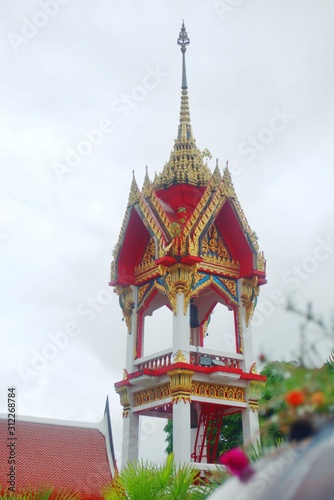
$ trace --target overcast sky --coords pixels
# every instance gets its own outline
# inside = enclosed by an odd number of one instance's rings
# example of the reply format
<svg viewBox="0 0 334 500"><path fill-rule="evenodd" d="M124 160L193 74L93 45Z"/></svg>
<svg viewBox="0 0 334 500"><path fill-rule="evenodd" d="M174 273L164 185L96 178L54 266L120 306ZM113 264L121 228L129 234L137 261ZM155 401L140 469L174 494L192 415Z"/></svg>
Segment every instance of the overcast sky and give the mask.
<svg viewBox="0 0 334 500"><path fill-rule="evenodd" d="M2 308L0 363L0 411L6 412L6 387L16 385L18 394L18 414L97 422L102 418L106 395L110 397L116 451L120 459L121 406L112 386L121 379L125 360L126 329L116 296L108 286L111 252L118 238L134 169L138 185L142 186L146 164L151 178L164 167L176 136L179 114L181 73L181 54L176 42L183 18L191 41L186 55L191 118L199 149L208 148L214 158L208 163L212 170L217 157L222 170L228 159L237 196L266 256L268 284L262 287L255 320L254 343L256 353L264 352L270 359L294 359L300 354L300 317L284 310L284 300L289 296L302 311L312 301L315 313L329 325L333 305L334 249L333 164L334 96L333 31L334 3L330 0L172 0L168 1L46 0L16 2L1 0L1 71L1 185L0 237ZM142 456L148 456L150 438L156 442L156 457L163 457L164 442L157 424L143 424ZM319 362L324 361L332 346L315 326L306 326L307 339L318 338Z"/></svg>

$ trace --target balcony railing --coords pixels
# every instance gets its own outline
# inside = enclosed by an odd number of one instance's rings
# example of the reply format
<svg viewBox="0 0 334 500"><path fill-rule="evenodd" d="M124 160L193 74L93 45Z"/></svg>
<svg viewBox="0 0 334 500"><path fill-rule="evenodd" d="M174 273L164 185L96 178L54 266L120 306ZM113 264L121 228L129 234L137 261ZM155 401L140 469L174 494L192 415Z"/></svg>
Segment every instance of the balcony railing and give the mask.
<svg viewBox="0 0 334 500"><path fill-rule="evenodd" d="M190 356L190 364L194 365L211 366L222 366L237 369L242 368L243 356L242 354L222 352L195 346L189 346ZM172 365L174 363L172 350L168 349L163 351L137 359L134 363L135 367L138 371L145 369L153 370Z"/></svg>
<svg viewBox="0 0 334 500"><path fill-rule="evenodd" d="M172 364L172 351L168 349L169 350L162 351L154 355L145 356L135 361L134 365L139 371L145 369L150 369L152 370L168 366Z"/></svg>
<svg viewBox="0 0 334 500"><path fill-rule="evenodd" d="M202 347L190 346L190 363L195 365L212 366L216 365L231 368L237 369L241 368L241 364L243 360L243 355L235 353L230 353L208 349Z"/></svg>

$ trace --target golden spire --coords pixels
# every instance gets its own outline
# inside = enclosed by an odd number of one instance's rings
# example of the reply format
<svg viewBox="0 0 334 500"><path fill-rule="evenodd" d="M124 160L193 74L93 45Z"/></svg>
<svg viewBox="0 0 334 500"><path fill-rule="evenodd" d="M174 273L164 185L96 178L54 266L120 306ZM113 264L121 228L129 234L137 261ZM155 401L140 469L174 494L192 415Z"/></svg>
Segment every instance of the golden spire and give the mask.
<svg viewBox="0 0 334 500"><path fill-rule="evenodd" d="M132 206L139 201L140 195L140 193L135 177L134 169L133 171L133 176L130 191L127 206L130 207Z"/></svg>
<svg viewBox="0 0 334 500"><path fill-rule="evenodd" d="M196 142L194 138L190 121L190 117L186 71L185 53L190 41L183 21L177 44L181 47L182 57L182 76L181 95L180 122L178 128L178 134L169 160L165 165L162 173L155 178L153 185L155 190L167 188L174 184L189 184L197 186L206 186L211 178L211 173L207 166L203 164L203 159L200 150L196 147Z"/></svg>
<svg viewBox="0 0 334 500"><path fill-rule="evenodd" d="M146 171L144 179L144 181L141 193L142 193L143 197L146 198L150 197L152 193L152 184L149 178L148 173L148 169L146 165Z"/></svg>

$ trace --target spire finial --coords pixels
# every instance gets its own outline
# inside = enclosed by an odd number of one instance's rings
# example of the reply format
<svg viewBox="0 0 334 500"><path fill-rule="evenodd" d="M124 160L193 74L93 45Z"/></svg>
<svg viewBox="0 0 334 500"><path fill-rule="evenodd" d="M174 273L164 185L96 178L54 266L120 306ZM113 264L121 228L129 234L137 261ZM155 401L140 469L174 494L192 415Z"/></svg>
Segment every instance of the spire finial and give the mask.
<svg viewBox="0 0 334 500"><path fill-rule="evenodd" d="M190 39L189 38L183 21L180 33L179 34L179 38L177 39L177 43L181 48L183 62L182 60L182 89L187 89L186 67L185 62L185 53L187 49L187 47L190 43Z"/></svg>
<svg viewBox="0 0 334 500"><path fill-rule="evenodd" d="M182 91L181 96L180 123L178 131L178 139L193 139L192 131L190 123L190 118L188 96L185 57L185 53L190 41L183 21L181 29L177 43L181 47L182 57L182 83L181 87Z"/></svg>
<svg viewBox="0 0 334 500"><path fill-rule="evenodd" d="M186 51L186 46L190 44L190 40L187 33L184 23L184 20L183 20L181 29L177 43L181 48L182 53L185 53Z"/></svg>

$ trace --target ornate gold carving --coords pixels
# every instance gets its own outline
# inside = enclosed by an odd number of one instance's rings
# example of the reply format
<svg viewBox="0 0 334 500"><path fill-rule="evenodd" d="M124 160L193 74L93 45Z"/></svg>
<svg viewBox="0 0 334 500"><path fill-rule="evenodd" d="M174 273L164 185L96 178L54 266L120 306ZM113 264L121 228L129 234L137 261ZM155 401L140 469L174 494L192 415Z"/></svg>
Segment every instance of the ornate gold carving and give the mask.
<svg viewBox="0 0 334 500"><path fill-rule="evenodd" d="M130 210L131 212L131 207L127 207L122 223L120 232L117 243L114 248L112 253L114 258L114 270L115 272L115 267L118 255L121 247L121 243L123 239L123 235L129 218ZM111 281L113 278L113 276L111 276ZM112 269L113 271L113 266Z"/></svg>
<svg viewBox="0 0 334 500"><path fill-rule="evenodd" d="M111 281L115 280L116 276L115 260L111 262L110 277L110 281Z"/></svg>
<svg viewBox="0 0 334 500"><path fill-rule="evenodd" d="M143 185L142 190L141 192L144 198L150 198L150 195L151 197L153 191L153 187L148 175L148 170L146 166L146 172Z"/></svg>
<svg viewBox="0 0 334 500"><path fill-rule="evenodd" d="M195 277L195 279L193 289L197 296L199 292L213 284L214 280L212 275L201 274L197 274ZM203 280L203 281L198 285L199 281L200 281ZM202 278L206 277L208 278L204 280L205 279Z"/></svg>
<svg viewBox="0 0 334 500"><path fill-rule="evenodd" d="M254 400L249 400L248 403L249 408L253 411L251 412L258 412L259 410L259 402Z"/></svg>
<svg viewBox="0 0 334 500"><path fill-rule="evenodd" d="M232 280L222 279L222 281L234 297L237 297L237 289L236 282Z"/></svg>
<svg viewBox="0 0 334 500"><path fill-rule="evenodd" d="M138 303L139 305L142 300L142 299L150 285L150 283L148 283L143 285L139 287L138 288Z"/></svg>
<svg viewBox="0 0 334 500"><path fill-rule="evenodd" d="M246 278L242 280L242 286L241 301L243 306L245 310L245 314L246 326L248 327L254 311L257 302L257 298L259 294L259 288L257 285L258 279L256 276L251 279L246 279Z"/></svg>
<svg viewBox="0 0 334 500"><path fill-rule="evenodd" d="M232 295L232 296L228 293L224 287L222 282L224 282L224 285L228 287L225 282L226 281L227 283L231 280L215 280L212 274L205 274L199 273L195 275L195 279L194 284L192 288L192 296L198 296L199 292L200 292L209 287L215 285L228 301L233 303L238 308L238 303L236 295ZM235 288L231 285L229 292Z"/></svg>
<svg viewBox="0 0 334 500"><path fill-rule="evenodd" d="M155 243L153 238L150 238L145 252L142 261L142 265L148 264L149 263L155 260Z"/></svg>
<svg viewBox="0 0 334 500"><path fill-rule="evenodd" d="M186 235L190 234L191 231L200 217L209 201L212 193L212 183L210 182L208 186L197 205L192 214L188 220L184 230L184 234ZM194 250L195 248L195 242L192 240L189 244L193 246Z"/></svg>
<svg viewBox="0 0 334 500"><path fill-rule="evenodd" d="M261 398L262 392L262 390L265 384L265 382L260 380L251 380L248 390L248 396L249 400L252 400L257 401Z"/></svg>
<svg viewBox="0 0 334 500"><path fill-rule="evenodd" d="M137 184L136 179L135 181L134 170L133 172L133 177L128 200L128 206L132 206L139 201L140 195L140 191Z"/></svg>
<svg viewBox="0 0 334 500"><path fill-rule="evenodd" d="M217 189L219 186L221 182L221 178L222 179L218 164L218 159L213 173L211 183L212 189Z"/></svg>
<svg viewBox="0 0 334 500"><path fill-rule="evenodd" d="M230 259L229 253L224 245L223 241L221 239L217 229L214 222L209 229L202 242L202 253L204 257L208 254L210 256L213 254L215 254L222 259Z"/></svg>
<svg viewBox="0 0 334 500"><path fill-rule="evenodd" d="M142 274L152 270L152 269L157 267L156 266L155 262L156 256L155 243L154 238L150 238L143 257L141 263L137 266L135 268L135 276L137 277Z"/></svg>
<svg viewBox="0 0 334 500"><path fill-rule="evenodd" d="M150 200L150 204L151 206L154 210L160 220L162 224L166 229L169 235L171 235L171 223L162 207L161 203L159 199L153 191Z"/></svg>
<svg viewBox="0 0 334 500"><path fill-rule="evenodd" d="M150 234L153 234L155 236L158 243L158 253L168 239L168 235L164 234L162 229L158 223L156 218L150 207L147 203L143 196L140 196L138 207L141 212L141 218L146 227L150 230ZM165 213L164 215L161 206L160 208L159 217L167 228L168 229L167 219ZM150 199L150 203L154 202L155 203L157 199L153 192Z"/></svg>
<svg viewBox="0 0 334 500"><path fill-rule="evenodd" d="M182 362L185 363L186 361L186 359L184 355L180 349L179 352L178 350L175 356L174 363Z"/></svg>
<svg viewBox="0 0 334 500"><path fill-rule="evenodd" d="M235 209L242 226L253 246L256 251L258 251L257 235L251 229L239 202L236 195L228 168L226 167L218 190L214 192L215 182L212 178L198 205L189 219L184 230L184 236L192 234L189 244L193 255L197 255L200 251L199 246L199 240L203 232L211 220L213 221L221 209L227 197Z"/></svg>
<svg viewBox="0 0 334 500"><path fill-rule="evenodd" d="M240 353L243 353L244 349L243 343L242 326L240 308L240 306L239 305L236 309L236 313L237 323L236 327L237 335L238 349Z"/></svg>
<svg viewBox="0 0 334 500"><path fill-rule="evenodd" d="M124 319L126 323L128 329L128 333L131 333L131 323L132 311L134 307L134 303L132 299L132 291L131 286L121 287L123 286L115 286L115 291L119 297L119 301L122 311Z"/></svg>
<svg viewBox="0 0 334 500"><path fill-rule="evenodd" d="M206 186L210 179L211 173L207 166L203 162L200 152L196 145L194 140L182 140L177 139L175 142L174 148L171 153L169 161L165 165L162 172L157 177L154 181L153 186L154 190L165 189L174 184L189 184L197 186Z"/></svg>
<svg viewBox="0 0 334 500"><path fill-rule="evenodd" d="M245 388L229 386L214 384L203 382L193 381L191 387L191 396L198 396L208 398L233 401L245 402Z"/></svg>
<svg viewBox="0 0 334 500"><path fill-rule="evenodd" d="M180 122L178 132L178 137L175 141L169 160L165 165L162 172L154 179L153 186L154 190L165 189L174 184L189 184L197 186L206 186L209 182L211 177L211 173L207 166L203 162L201 151L197 148L195 139L193 137L189 111L188 94L187 89L182 89L181 96Z"/></svg>
<svg viewBox="0 0 334 500"><path fill-rule="evenodd" d="M152 264L148 269L142 272L135 276L135 284L140 284L146 282L151 279L157 277L159 274L159 267L155 265Z"/></svg>
<svg viewBox="0 0 334 500"><path fill-rule="evenodd" d="M128 415L130 410L130 406L128 388L126 387L119 387L121 388L116 388L116 393L119 394L120 398L120 402L123 407L123 415L122 413L123 418L126 418Z"/></svg>
<svg viewBox="0 0 334 500"><path fill-rule="evenodd" d="M260 271L265 272L266 266L266 261L263 252L258 252L257 257L257 269Z"/></svg>
<svg viewBox="0 0 334 500"><path fill-rule="evenodd" d="M209 315L208 319L204 321L202 328L202 332L203 338L206 336L207 332L211 317L211 315Z"/></svg>
<svg viewBox="0 0 334 500"><path fill-rule="evenodd" d="M224 244L214 223L213 223L204 237L202 241L202 254L204 259L204 263L208 262L216 266L223 268L227 268L229 271L229 276L231 272L230 269L235 270L234 276L239 276L240 265L231 258L229 253ZM219 269L220 273L218 274L222 274L222 269ZM201 264L201 268L202 266L205 264Z"/></svg>
<svg viewBox="0 0 334 500"><path fill-rule="evenodd" d="M154 402L162 400L170 397L170 383L155 387L154 387L141 391L134 393L134 408L145 404Z"/></svg>
<svg viewBox="0 0 334 500"><path fill-rule="evenodd" d="M236 198L236 194L234 188L228 166L224 169L223 176L221 186L220 188L221 194L226 196L229 198Z"/></svg>
<svg viewBox="0 0 334 500"><path fill-rule="evenodd" d="M254 374L258 374L257 368L257 364L258 363L254 362L251 367L250 369L250 373Z"/></svg>
<svg viewBox="0 0 334 500"><path fill-rule="evenodd" d="M197 264L191 266L183 264L176 264L167 268L163 266L160 266L161 274L165 276L164 281L166 293L174 313L176 315L176 298L177 294L182 293L184 294L184 313L185 315L191 295L194 281L197 269Z"/></svg>
<svg viewBox="0 0 334 500"><path fill-rule="evenodd" d="M178 403L181 399L185 402L190 402L191 397L190 397L192 381L192 377L195 371L184 369L176 369L168 372L170 379L170 388L172 399L172 403Z"/></svg>
<svg viewBox="0 0 334 500"><path fill-rule="evenodd" d="M205 261L204 261L199 264L199 270L205 272L217 274L234 278L238 278L240 273L240 266L238 262L232 261L220 261L213 257L206 257Z"/></svg>
<svg viewBox="0 0 334 500"><path fill-rule="evenodd" d="M209 203L200 214L195 224L196 225L189 226L189 223L192 218L191 216L186 226L184 232L185 236L188 232L192 232L191 245L193 251L195 255L199 255L200 251L199 244L200 238L203 234L204 230L209 226L210 222L212 223L215 217L223 202L220 194L218 190L211 199Z"/></svg>
<svg viewBox="0 0 334 500"><path fill-rule="evenodd" d="M166 238L163 234L161 229L157 223L143 196L141 195L134 177L133 176L129 197L127 209L123 219L118 241L113 251L113 255L115 263L117 263L117 259L119 254L124 235L133 205L137 203L141 213L140 215L143 223L150 232L150 233L155 235L156 238L159 243L159 247L163 245ZM115 264L112 272L111 279L114 279L115 274Z"/></svg>

